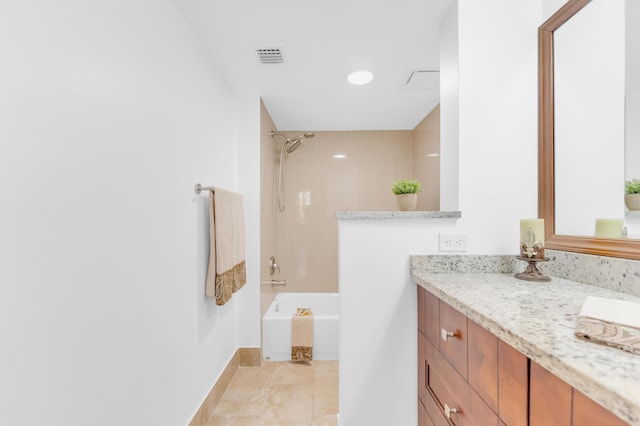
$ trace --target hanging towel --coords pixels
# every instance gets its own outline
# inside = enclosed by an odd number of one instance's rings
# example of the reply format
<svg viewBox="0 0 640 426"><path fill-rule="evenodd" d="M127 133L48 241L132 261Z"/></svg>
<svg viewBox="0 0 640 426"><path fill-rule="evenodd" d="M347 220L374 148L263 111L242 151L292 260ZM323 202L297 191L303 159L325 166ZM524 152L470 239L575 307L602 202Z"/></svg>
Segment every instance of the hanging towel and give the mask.
<svg viewBox="0 0 640 426"><path fill-rule="evenodd" d="M292 319L292 336L291 359L294 361L308 361L312 360L313 344L313 314L310 308L298 308Z"/></svg>
<svg viewBox="0 0 640 426"><path fill-rule="evenodd" d="M640 304L627 301L588 296L585 301L578 316L575 333L578 336L590 340L640 354Z"/></svg>
<svg viewBox="0 0 640 426"><path fill-rule="evenodd" d="M206 297L216 297L216 304L223 305L231 298L232 294L241 288L246 282L245 249L245 238L243 197L239 194L215 187L210 193L210 252L205 290Z"/></svg>

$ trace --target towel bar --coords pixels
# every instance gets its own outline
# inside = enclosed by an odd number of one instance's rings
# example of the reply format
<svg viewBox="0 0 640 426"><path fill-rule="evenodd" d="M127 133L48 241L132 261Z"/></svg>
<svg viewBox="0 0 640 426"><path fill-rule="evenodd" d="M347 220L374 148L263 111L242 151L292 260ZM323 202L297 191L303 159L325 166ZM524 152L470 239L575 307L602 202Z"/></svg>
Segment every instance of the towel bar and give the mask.
<svg viewBox="0 0 640 426"><path fill-rule="evenodd" d="M273 280L269 281L261 282L261 285L273 285L282 286L286 286L286 280L280 280L282 281L276 280Z"/></svg>
<svg viewBox="0 0 640 426"><path fill-rule="evenodd" d="M200 194L202 190L214 191L214 187L204 187L199 183L198 182L195 186L195 192L196 194Z"/></svg>

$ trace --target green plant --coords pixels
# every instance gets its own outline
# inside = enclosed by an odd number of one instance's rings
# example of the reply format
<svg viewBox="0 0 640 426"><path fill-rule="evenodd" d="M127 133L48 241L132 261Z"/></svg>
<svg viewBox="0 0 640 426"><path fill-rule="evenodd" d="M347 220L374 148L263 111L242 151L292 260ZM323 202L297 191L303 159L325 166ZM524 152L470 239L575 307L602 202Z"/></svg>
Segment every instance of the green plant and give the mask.
<svg viewBox="0 0 640 426"><path fill-rule="evenodd" d="M392 188L392 192L397 195L402 194L412 194L417 193L421 191L421 183L416 179L400 179L393 183Z"/></svg>
<svg viewBox="0 0 640 426"><path fill-rule="evenodd" d="M625 192L628 194L636 194L640 193L640 179L631 179L633 180L626 181L625 184Z"/></svg>

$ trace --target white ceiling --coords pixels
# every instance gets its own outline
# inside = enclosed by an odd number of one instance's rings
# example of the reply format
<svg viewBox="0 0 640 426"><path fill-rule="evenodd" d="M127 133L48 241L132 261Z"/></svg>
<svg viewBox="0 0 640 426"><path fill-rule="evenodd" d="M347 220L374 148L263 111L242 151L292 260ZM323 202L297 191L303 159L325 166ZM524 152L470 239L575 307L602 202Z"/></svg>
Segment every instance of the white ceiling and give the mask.
<svg viewBox="0 0 640 426"><path fill-rule="evenodd" d="M209 48L222 74L238 95L260 95L279 130L372 130L413 129L439 101L439 86L429 89L411 89L403 87L412 69L439 70L438 23L455 0L173 0L176 5ZM347 73L357 68L367 68L375 74L373 82L363 86L352 86L346 82ZM261 64L255 50L263 47L280 47L285 62L281 64Z"/></svg>

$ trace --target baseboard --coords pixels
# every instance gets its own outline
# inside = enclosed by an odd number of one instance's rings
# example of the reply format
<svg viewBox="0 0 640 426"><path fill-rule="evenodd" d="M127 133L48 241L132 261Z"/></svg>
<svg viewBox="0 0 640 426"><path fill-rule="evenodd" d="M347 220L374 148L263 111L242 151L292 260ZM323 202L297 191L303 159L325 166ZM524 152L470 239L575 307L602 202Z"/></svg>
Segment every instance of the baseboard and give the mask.
<svg viewBox="0 0 640 426"><path fill-rule="evenodd" d="M261 348L239 348L232 357L222 373L189 423L189 426L206 426L216 407L236 371L239 366L261 366L262 354Z"/></svg>
<svg viewBox="0 0 640 426"><path fill-rule="evenodd" d="M206 426L216 407L239 365L239 349L234 354L222 373L208 394L198 410L190 422L189 421L189 426Z"/></svg>
<svg viewBox="0 0 640 426"><path fill-rule="evenodd" d="M239 358L239 366L260 366L262 361L262 351L260 347L249 347L245 348L238 348Z"/></svg>

